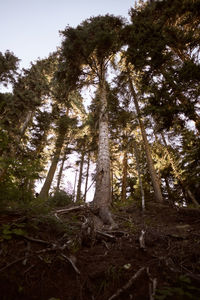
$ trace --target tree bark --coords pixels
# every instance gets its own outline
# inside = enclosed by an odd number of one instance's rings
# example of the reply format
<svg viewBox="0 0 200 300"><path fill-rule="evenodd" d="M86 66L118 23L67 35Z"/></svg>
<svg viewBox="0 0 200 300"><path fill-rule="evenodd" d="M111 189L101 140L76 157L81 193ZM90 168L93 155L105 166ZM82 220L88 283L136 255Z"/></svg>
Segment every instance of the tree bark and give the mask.
<svg viewBox="0 0 200 300"><path fill-rule="evenodd" d="M124 202L126 201L126 196L127 180L127 166L128 168L127 159L127 149L124 150L123 164L122 179L122 186L121 197L121 201Z"/></svg>
<svg viewBox="0 0 200 300"><path fill-rule="evenodd" d="M48 194L52 183L59 160L61 152L64 142L67 129L66 129L59 134L56 142L56 147L54 155L45 181L43 186L39 195L40 198L46 199L48 198Z"/></svg>
<svg viewBox="0 0 200 300"><path fill-rule="evenodd" d="M76 169L75 174L74 186L73 191L73 201L75 202L76 186L77 178L78 169L77 171Z"/></svg>
<svg viewBox="0 0 200 300"><path fill-rule="evenodd" d="M142 210L144 211L145 209L145 199L143 186L141 174L139 161L139 157L137 148L136 143L133 137L133 145L135 157L137 170L138 174L139 184L140 185L141 197Z"/></svg>
<svg viewBox="0 0 200 300"><path fill-rule="evenodd" d="M58 175L57 182L56 191L59 191L60 187L61 180L63 172L64 165L66 160L67 148L67 146L65 150L66 151L64 151L62 160Z"/></svg>
<svg viewBox="0 0 200 300"><path fill-rule="evenodd" d="M84 198L84 202L86 202L87 193L88 181L89 175L90 161L90 154L88 151L88 158L87 165L86 178L85 187Z"/></svg>
<svg viewBox="0 0 200 300"><path fill-rule="evenodd" d="M110 167L110 159L109 138L108 117L107 108L106 87L104 78L100 81L99 88L100 104L99 127L98 155L97 161L96 182L96 186L95 193L93 201L95 207L99 209L99 215L105 225L106 224L113 225L114 223L109 209L111 202L111 190Z"/></svg>
<svg viewBox="0 0 200 300"><path fill-rule="evenodd" d="M132 80L129 73L128 77L129 81L129 85L130 89L133 99L137 114L137 116L139 123L141 131L144 144L147 161L148 167L150 174L153 186L155 198L156 201L162 203L163 201L163 199L161 191L156 173L151 155L150 148L148 142L144 125L142 120L140 116L140 110L138 102L136 93L133 86Z"/></svg>
<svg viewBox="0 0 200 300"><path fill-rule="evenodd" d="M79 176L77 188L77 191L76 202L80 201L81 197L81 191L82 181L83 171L84 159L85 155L85 151L84 146L81 153L81 159L80 163Z"/></svg>

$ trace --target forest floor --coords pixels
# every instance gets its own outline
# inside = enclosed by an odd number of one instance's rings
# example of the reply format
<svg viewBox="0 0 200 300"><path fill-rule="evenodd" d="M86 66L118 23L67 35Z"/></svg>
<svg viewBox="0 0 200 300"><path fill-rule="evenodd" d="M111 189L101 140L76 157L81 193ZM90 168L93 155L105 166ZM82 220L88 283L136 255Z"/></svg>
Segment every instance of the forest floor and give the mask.
<svg viewBox="0 0 200 300"><path fill-rule="evenodd" d="M0 300L76 300L151 299L200 299L200 212L194 209L178 208L163 205L149 204L144 214L137 206L130 206L113 208L113 216L119 228L104 228L95 231L89 221L91 213L89 208L79 207L74 208L66 207L61 210L55 210L45 214L16 210L0 212Z"/></svg>

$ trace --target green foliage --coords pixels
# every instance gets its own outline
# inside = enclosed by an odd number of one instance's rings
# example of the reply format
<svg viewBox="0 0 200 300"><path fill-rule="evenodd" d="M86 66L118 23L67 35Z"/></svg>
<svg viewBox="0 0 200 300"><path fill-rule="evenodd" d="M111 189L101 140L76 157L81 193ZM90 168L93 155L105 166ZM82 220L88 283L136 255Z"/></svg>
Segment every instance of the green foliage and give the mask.
<svg viewBox="0 0 200 300"><path fill-rule="evenodd" d="M32 193L29 192L22 188L19 188L19 186L11 182L7 182L9 181L0 183L0 209L2 209L10 207L15 207L19 205L23 205L23 203L25 203L30 202L33 198L33 197Z"/></svg>
<svg viewBox="0 0 200 300"><path fill-rule="evenodd" d="M90 80L89 84L93 83L94 76L102 77L98 69L104 62L111 55L120 49L122 42L120 38L120 32L123 25L123 21L121 18L110 15L105 16L99 16L88 19L81 23L77 28L67 27L65 31L62 32L64 39L62 45L60 69L57 74L58 79L61 81L67 82L69 89L73 89L76 85L81 76L85 79L89 75L87 70L85 77L84 68L86 66L90 68Z"/></svg>
<svg viewBox="0 0 200 300"><path fill-rule="evenodd" d="M12 236L25 236L26 234L26 230L24 229L25 225L25 224L22 223L20 224L11 223L13 224L3 224L0 228L0 242L2 242L4 240L8 240L12 239Z"/></svg>
<svg viewBox="0 0 200 300"><path fill-rule="evenodd" d="M62 190L58 190L60 191L56 191L53 196L50 196L47 203L49 205L52 207L59 207L66 206L70 204L72 204L73 199L72 195Z"/></svg>
<svg viewBox="0 0 200 300"><path fill-rule="evenodd" d="M0 54L0 82L8 83L9 82L13 82L14 80L14 75L16 74L17 66L18 68L19 59L11 52L7 50L4 55L1 51Z"/></svg>

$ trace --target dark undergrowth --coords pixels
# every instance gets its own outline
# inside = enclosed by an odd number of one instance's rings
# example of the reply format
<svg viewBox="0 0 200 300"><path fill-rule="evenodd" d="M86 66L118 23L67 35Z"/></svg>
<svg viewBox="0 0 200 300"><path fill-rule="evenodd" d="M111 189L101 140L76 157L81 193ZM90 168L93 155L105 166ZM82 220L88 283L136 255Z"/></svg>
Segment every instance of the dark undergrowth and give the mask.
<svg viewBox="0 0 200 300"><path fill-rule="evenodd" d="M98 230L90 223L92 212L88 207L78 206L74 209L70 203L65 207L59 208L40 204L27 207L14 207L0 211L0 282L1 300L30 300L34 299L41 300L76 300L149 299L200 299L200 226L199 211L194 209L170 207L166 205L159 206L149 203L144 214L138 206L130 205L124 206L118 205L113 208L113 216L119 227L114 229L105 227Z"/></svg>

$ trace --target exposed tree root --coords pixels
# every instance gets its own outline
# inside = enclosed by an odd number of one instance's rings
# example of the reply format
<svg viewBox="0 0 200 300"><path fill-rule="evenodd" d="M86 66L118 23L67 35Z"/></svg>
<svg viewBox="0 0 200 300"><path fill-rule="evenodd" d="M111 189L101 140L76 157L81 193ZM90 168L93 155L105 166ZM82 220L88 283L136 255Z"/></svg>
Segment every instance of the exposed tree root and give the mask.
<svg viewBox="0 0 200 300"><path fill-rule="evenodd" d="M141 275L146 269L147 268L143 267L139 269L129 280L122 288L118 289L116 293L111 296L108 300L112 300L117 298L125 291L132 286L132 285L137 278L141 276Z"/></svg>
<svg viewBox="0 0 200 300"><path fill-rule="evenodd" d="M69 261L77 274L80 275L80 272L76 266L74 260L73 262L74 258L73 257L69 257L63 254L61 254L61 258L62 256L65 260Z"/></svg>
<svg viewBox="0 0 200 300"><path fill-rule="evenodd" d="M30 257L41 254L48 252L60 250L62 251L68 246L65 244L62 246L57 246L56 244L52 244L51 247L45 248L47 249L43 249L33 252L35 253L24 254L26 255L22 257L17 259L10 263L0 269L0 273L1 272L5 270L13 265Z"/></svg>

